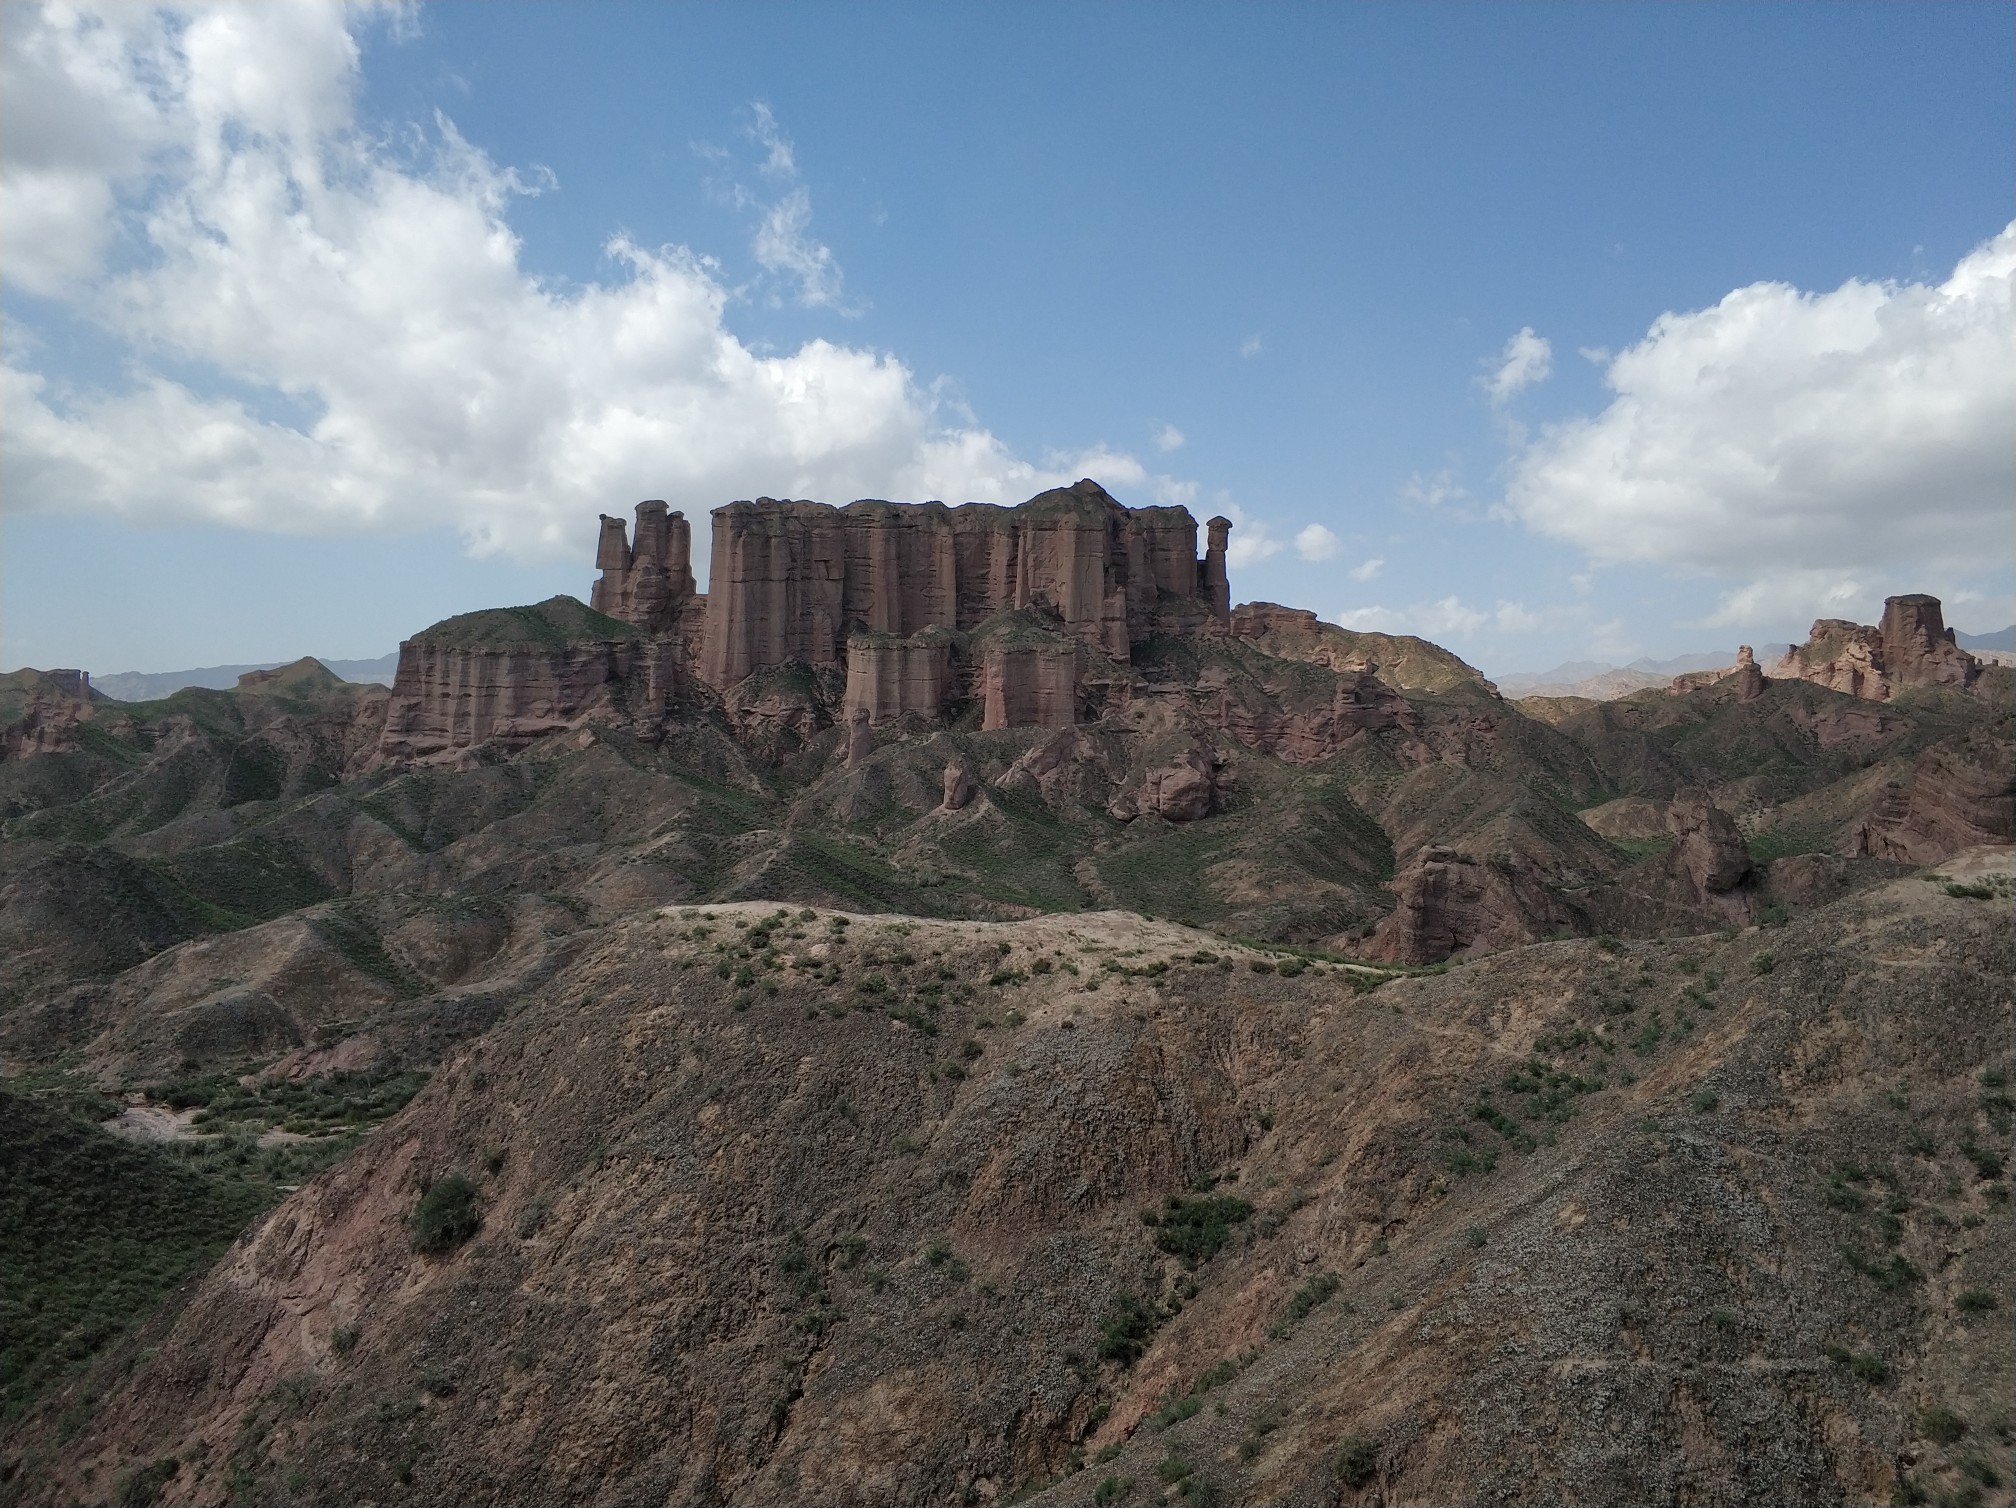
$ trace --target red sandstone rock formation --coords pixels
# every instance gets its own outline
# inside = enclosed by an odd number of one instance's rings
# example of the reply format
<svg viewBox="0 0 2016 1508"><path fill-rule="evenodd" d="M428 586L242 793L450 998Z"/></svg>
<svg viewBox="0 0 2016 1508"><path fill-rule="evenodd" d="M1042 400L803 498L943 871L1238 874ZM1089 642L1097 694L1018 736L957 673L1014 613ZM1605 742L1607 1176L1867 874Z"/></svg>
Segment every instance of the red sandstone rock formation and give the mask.
<svg viewBox="0 0 2016 1508"><path fill-rule="evenodd" d="M652 500L637 504L635 542L626 541L623 520L602 515L596 563L601 575L591 588L590 607L650 633L679 632L696 592L690 564L690 528L682 512L668 512L664 501Z"/></svg>
<svg viewBox="0 0 2016 1508"><path fill-rule="evenodd" d="M378 750L377 763L455 759L483 742L515 748L599 714L625 721L663 709L663 698L680 680L676 645L642 638L626 626L560 596L535 607L493 610L454 617L403 643Z"/></svg>
<svg viewBox="0 0 2016 1508"><path fill-rule="evenodd" d="M1733 679L1737 701L1751 701L1762 695L1768 682L1756 664L1752 647L1743 645L1733 666L1684 673L1673 678L1668 691L1669 695L1684 695L1695 690L1720 684Z"/></svg>
<svg viewBox="0 0 2016 1508"><path fill-rule="evenodd" d="M856 634L848 643L844 717L879 725L914 715L937 719L943 712L953 687L953 634L940 628L900 640L883 635Z"/></svg>
<svg viewBox="0 0 2016 1508"><path fill-rule="evenodd" d="M1916 865L1934 864L1963 849L1979 844L2016 842L2016 747L2005 732L1979 731L1926 748L1915 763L1908 785L1889 786L1849 844L1852 855L1891 859Z"/></svg>
<svg viewBox="0 0 2016 1508"><path fill-rule="evenodd" d="M1378 925L1363 951L1368 958L1392 962L1431 964L1468 951L1478 953L1538 940L1558 930L1573 928L1573 918L1535 865L1520 856L1508 856L1485 862L1441 845L1421 849L1392 883L1399 903Z"/></svg>
<svg viewBox="0 0 2016 1508"><path fill-rule="evenodd" d="M1711 803L1703 791L1688 786L1677 791L1667 809L1667 825L1675 840L1667 858L1670 865L1703 902L1734 892L1751 874L1754 867L1745 842L1731 815Z"/></svg>
<svg viewBox="0 0 2016 1508"><path fill-rule="evenodd" d="M1804 679L1851 696L1878 701L1889 699L1893 692L1910 686L1940 684L1966 689L1980 676L1980 662L1958 646L1952 631L1944 625L1939 599L1921 594L1887 598L1882 625L1873 628L1843 620L1816 620L1806 644L1795 647L1771 668L1771 677Z"/></svg>
<svg viewBox="0 0 2016 1508"><path fill-rule="evenodd" d="M992 505L896 504L868 499L838 510L817 503L760 499L715 510L710 582L699 670L705 682L723 690L765 665L801 660L814 665L835 664L855 631L906 638L931 629L970 631L999 613L1040 605L1055 613L1069 635L1124 663L1134 644L1170 615L1201 622L1230 591L1223 578L1226 521L1213 520L1211 554L1196 559L1196 523L1185 508L1126 509L1087 479L1008 509Z"/></svg>
<svg viewBox="0 0 2016 1508"><path fill-rule="evenodd" d="M78 669L60 669L44 672L26 669L6 675L7 689L27 692L17 715L0 725L0 757L19 759L45 754L75 752L78 726L94 714L88 673Z"/></svg>
<svg viewBox="0 0 2016 1508"><path fill-rule="evenodd" d="M1047 643L1018 641L987 647L982 671L983 731L1019 727L1067 727L1076 722L1078 647L1065 641Z"/></svg>
<svg viewBox="0 0 2016 1508"><path fill-rule="evenodd" d="M1148 773L1135 799L1136 809L1142 814L1157 814L1169 822L1186 822L1200 819L1210 814L1215 798L1215 762L1203 751L1192 748L1167 766Z"/></svg>
<svg viewBox="0 0 2016 1508"><path fill-rule="evenodd" d="M968 805L977 793L977 785L972 771L964 759L955 759L948 762L943 771L941 811L956 812Z"/></svg>

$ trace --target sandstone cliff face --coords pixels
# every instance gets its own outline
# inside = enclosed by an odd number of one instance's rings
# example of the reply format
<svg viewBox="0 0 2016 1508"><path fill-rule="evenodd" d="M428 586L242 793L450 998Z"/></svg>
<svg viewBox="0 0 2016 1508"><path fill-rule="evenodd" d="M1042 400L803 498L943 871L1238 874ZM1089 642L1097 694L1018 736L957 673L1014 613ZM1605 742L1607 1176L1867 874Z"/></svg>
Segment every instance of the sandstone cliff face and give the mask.
<svg viewBox="0 0 2016 1508"><path fill-rule="evenodd" d="M863 720L875 726L915 716L935 720L944 713L953 689L953 634L940 628L900 640L881 635L856 634L848 643L844 718L848 721Z"/></svg>
<svg viewBox="0 0 2016 1508"><path fill-rule="evenodd" d="M1927 595L1915 594L1888 598L1881 626L1870 627L1843 620L1816 620L1805 645L1797 646L1771 668L1770 677L1804 679L1851 696L1877 701L1888 700L1895 691L1911 686L1944 685L1966 690L1980 675L1980 662L1958 647L1951 630L1944 625L1940 600Z"/></svg>
<svg viewBox="0 0 2016 1508"><path fill-rule="evenodd" d="M1068 633L1121 662L1165 611L1165 599L1194 605L1201 620L1224 595L1224 520L1214 520L1212 554L1197 560L1195 522L1185 508L1125 509L1090 480L1040 495L1017 507L857 502L839 510L816 503L761 499L716 510L700 675L715 688L727 688L762 666L799 659L815 665L835 663L853 632L906 637L931 629L970 631L997 614L1038 605L1055 612Z"/></svg>
<svg viewBox="0 0 2016 1508"><path fill-rule="evenodd" d="M592 713L622 717L659 710L681 677L676 649L666 641L646 641L627 626L564 597L530 608L495 610L449 619L403 645L377 754L379 763L455 759L485 742L509 750L577 724Z"/></svg>
<svg viewBox="0 0 2016 1508"><path fill-rule="evenodd" d="M1070 727L1077 719L1077 680L1079 649L1069 642L1016 642L990 645L985 652L982 675L983 731L1024 727Z"/></svg>
<svg viewBox="0 0 2016 1508"><path fill-rule="evenodd" d="M2016 843L2016 742L2006 733L1984 730L1935 745L1917 758L1907 786L1892 785L1881 797L1849 846L1852 854L1922 865L1938 863L1957 851L1984 843Z"/></svg>

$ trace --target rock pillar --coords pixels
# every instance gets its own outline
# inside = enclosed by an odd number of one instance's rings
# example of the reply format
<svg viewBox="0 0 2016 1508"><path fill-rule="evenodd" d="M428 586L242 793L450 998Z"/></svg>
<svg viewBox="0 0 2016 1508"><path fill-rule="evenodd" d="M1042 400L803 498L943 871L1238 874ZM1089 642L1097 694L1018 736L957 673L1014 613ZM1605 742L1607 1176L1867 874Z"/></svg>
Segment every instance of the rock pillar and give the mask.
<svg viewBox="0 0 2016 1508"><path fill-rule="evenodd" d="M1227 565L1227 553L1231 523L1229 519L1219 516L1207 522L1207 552L1203 568L1204 593L1214 614L1222 619L1229 618L1231 606Z"/></svg>

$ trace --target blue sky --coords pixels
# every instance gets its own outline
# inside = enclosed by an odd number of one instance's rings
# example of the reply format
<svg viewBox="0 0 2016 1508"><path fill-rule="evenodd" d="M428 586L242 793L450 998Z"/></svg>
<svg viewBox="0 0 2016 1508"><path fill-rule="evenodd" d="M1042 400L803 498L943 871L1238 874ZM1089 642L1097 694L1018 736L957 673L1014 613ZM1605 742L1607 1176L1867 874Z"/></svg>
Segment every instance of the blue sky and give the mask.
<svg viewBox="0 0 2016 1508"><path fill-rule="evenodd" d="M388 8L311 4L92 15L8 8L0 95L0 273L7 389L0 407L0 663L146 670L314 653L363 658L451 612L587 589L597 514L663 495L692 514L752 494L1011 500L1088 473L1129 503L1178 501L1235 517L1234 595L1304 605L1349 625L1426 633L1493 673L1799 637L1814 615L1872 617L1888 592L1935 590L1970 632L2015 619L2016 328L2010 319L2016 12L2005 6L542 6Z"/></svg>

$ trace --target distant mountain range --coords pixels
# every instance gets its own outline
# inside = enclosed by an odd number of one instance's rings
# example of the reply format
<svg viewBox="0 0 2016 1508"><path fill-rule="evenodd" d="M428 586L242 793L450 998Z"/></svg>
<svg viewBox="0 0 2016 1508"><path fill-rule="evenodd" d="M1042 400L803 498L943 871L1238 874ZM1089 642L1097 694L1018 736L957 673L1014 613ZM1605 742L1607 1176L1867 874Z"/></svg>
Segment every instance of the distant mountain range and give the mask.
<svg viewBox="0 0 2016 1508"><path fill-rule="evenodd" d="M1972 651L2016 651L2016 624L1987 634L1973 635L1956 631L1955 637L1959 647Z"/></svg>
<svg viewBox="0 0 2016 1508"><path fill-rule="evenodd" d="M1662 660L1643 657L1621 666L1599 661L1571 661L1542 672L1515 673L1495 679L1502 694L1511 698L1534 696L1580 696L1602 701L1628 695L1639 690L1668 685L1675 676L1692 671L1712 669L1735 664L1737 651L1733 650L1696 652ZM1757 651L1760 662L1782 654L1786 646L1776 645Z"/></svg>
<svg viewBox="0 0 2016 1508"><path fill-rule="evenodd" d="M157 700L187 687L227 690L236 687L239 676L255 671L273 669L292 662L280 661L251 664L224 665L155 673L125 672L91 676L92 688L116 700L134 702ZM396 652L373 659L353 660L322 659L321 663L333 674L345 681L391 685L399 658Z"/></svg>

